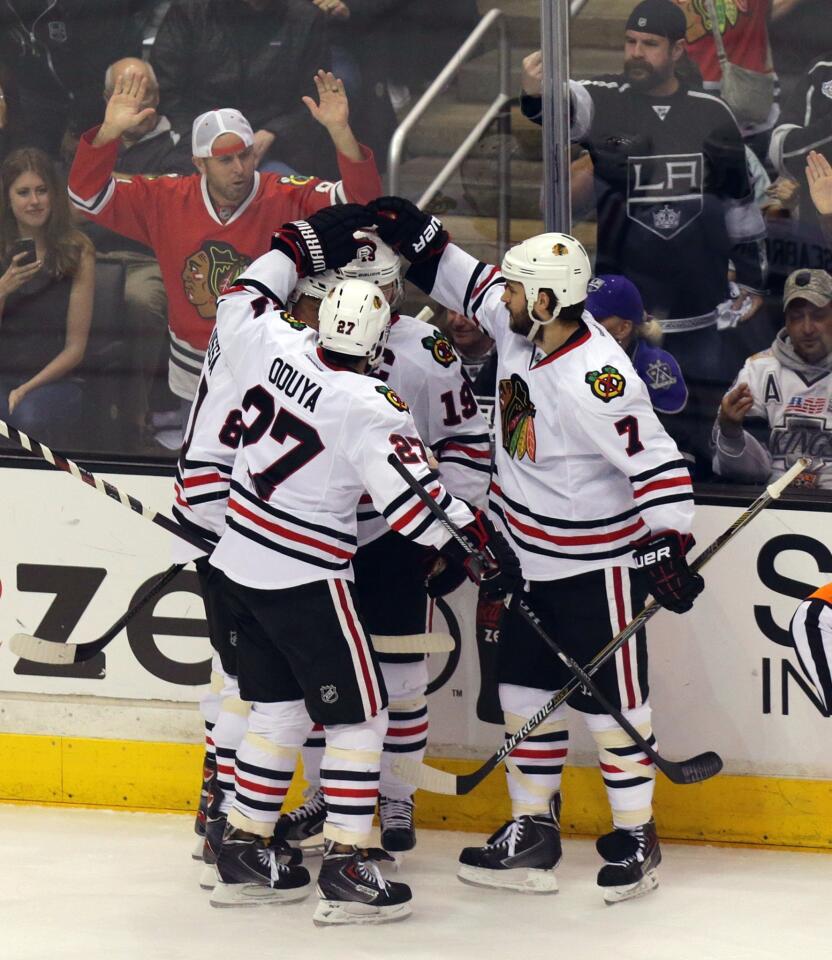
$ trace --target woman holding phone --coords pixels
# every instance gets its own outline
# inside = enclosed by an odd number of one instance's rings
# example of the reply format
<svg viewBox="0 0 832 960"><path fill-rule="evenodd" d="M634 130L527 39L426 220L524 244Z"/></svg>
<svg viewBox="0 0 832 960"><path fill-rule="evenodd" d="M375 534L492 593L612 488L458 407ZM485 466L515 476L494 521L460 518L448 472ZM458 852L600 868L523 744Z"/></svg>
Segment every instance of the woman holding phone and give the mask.
<svg viewBox="0 0 832 960"><path fill-rule="evenodd" d="M80 415L81 392L79 385L66 378L84 357L93 308L95 258L92 243L72 226L67 195L48 156L36 148L23 148L10 153L0 168L0 416L19 429L47 442L61 441L61 429Z"/></svg>

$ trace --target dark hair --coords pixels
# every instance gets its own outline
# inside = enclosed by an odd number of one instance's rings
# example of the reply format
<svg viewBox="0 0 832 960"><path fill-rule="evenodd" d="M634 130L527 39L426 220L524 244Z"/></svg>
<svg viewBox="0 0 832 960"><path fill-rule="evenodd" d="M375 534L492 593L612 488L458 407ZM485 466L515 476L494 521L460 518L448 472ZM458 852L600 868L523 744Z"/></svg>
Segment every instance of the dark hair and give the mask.
<svg viewBox="0 0 832 960"><path fill-rule="evenodd" d="M12 245L19 235L18 225L11 208L10 191L15 181L24 173L31 172L43 180L49 192L50 212L45 231L46 253L46 270L56 277L73 276L77 271L83 252L93 248L89 239L72 225L66 188L47 154L37 148L25 147L14 151L8 155L0 168L0 258L4 264L10 262Z"/></svg>
<svg viewBox="0 0 832 960"><path fill-rule="evenodd" d="M322 355L325 361L333 366L347 368L345 369L356 370L362 361L367 358L340 353L321 346Z"/></svg>
<svg viewBox="0 0 832 960"><path fill-rule="evenodd" d="M563 322L576 322L580 320L585 309L586 299L580 302L569 306L563 307L557 317L557 320ZM549 298L550 308L552 311L557 305L558 299L553 290L549 288L540 288L538 292L547 294Z"/></svg>

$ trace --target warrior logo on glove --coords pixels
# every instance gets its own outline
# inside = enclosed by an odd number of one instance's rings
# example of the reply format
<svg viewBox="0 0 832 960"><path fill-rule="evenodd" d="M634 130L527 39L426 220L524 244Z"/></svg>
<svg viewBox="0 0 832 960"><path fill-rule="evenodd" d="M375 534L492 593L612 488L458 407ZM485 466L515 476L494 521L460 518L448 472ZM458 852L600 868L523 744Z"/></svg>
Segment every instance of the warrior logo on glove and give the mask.
<svg viewBox="0 0 832 960"><path fill-rule="evenodd" d="M533 463L536 458L536 439L534 421L536 407L530 400L528 386L518 374L512 374L511 379L502 379L499 384L499 395L502 429L502 445L511 457L521 460L527 456Z"/></svg>
<svg viewBox="0 0 832 960"><path fill-rule="evenodd" d="M431 352L434 359L441 365L446 368L456 361L457 357L450 342L444 337L438 331L434 330L432 335L422 339L421 342L424 347Z"/></svg>
<svg viewBox="0 0 832 960"><path fill-rule="evenodd" d="M615 367L608 365L603 367L601 371L589 371L585 377L585 382L590 385L593 395L606 403L624 394L626 382L624 378Z"/></svg>

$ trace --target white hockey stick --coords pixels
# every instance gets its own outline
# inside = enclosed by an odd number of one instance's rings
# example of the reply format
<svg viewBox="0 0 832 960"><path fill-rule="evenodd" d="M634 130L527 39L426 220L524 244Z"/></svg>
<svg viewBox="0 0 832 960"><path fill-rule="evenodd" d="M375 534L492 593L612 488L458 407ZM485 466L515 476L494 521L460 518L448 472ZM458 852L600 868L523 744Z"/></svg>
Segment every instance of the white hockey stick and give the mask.
<svg viewBox="0 0 832 960"><path fill-rule="evenodd" d="M402 636L371 635L371 642L374 649L377 653L390 654L415 654L451 652L454 648L454 640L450 635L441 633L427 633Z"/></svg>

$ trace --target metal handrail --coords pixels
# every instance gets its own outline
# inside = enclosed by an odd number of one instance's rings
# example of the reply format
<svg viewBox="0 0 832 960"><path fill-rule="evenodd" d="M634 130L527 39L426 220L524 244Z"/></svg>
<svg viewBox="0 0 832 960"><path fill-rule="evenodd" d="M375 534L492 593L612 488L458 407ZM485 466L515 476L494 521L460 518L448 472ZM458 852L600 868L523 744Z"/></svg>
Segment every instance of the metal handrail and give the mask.
<svg viewBox="0 0 832 960"><path fill-rule="evenodd" d="M399 194L402 156L407 136L429 107L474 51L483 35L496 23L499 33L499 93L483 115L416 203L421 207L426 206L448 181L494 119L498 118L502 135L498 159L498 193L497 240L500 253L507 249L509 238L509 170L510 158L507 135L510 131L510 76L509 45L505 13L498 8L487 13L420 98L394 133L388 149L388 181L391 194Z"/></svg>

